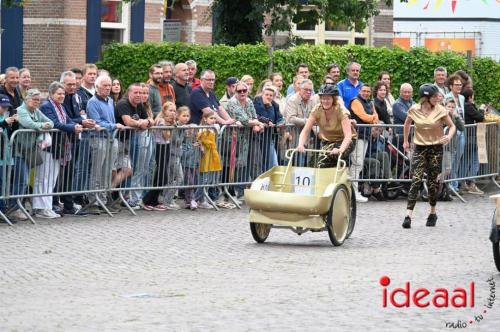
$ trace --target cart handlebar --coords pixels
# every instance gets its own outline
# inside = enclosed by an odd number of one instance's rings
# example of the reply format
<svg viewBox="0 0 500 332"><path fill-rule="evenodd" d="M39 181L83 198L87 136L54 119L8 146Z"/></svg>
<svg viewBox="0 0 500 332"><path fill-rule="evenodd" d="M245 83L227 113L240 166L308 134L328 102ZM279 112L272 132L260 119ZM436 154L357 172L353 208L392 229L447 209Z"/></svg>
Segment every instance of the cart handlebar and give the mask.
<svg viewBox="0 0 500 332"><path fill-rule="evenodd" d="M295 149L288 149L285 154L285 158L289 159L289 164L292 163L292 159L294 154L299 150ZM341 168L342 169L346 167L346 163L345 160L341 159L343 153L339 153L339 155L337 163L337 168ZM325 150L317 149L304 149L304 152L308 152L321 153L325 154L330 152Z"/></svg>

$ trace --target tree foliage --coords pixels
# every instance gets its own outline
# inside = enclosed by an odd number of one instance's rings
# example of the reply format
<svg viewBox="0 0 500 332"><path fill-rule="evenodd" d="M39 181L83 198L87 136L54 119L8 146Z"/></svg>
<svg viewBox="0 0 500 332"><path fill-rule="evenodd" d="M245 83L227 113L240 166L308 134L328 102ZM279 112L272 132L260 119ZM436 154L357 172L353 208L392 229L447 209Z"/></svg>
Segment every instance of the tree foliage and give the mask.
<svg viewBox="0 0 500 332"><path fill-rule="evenodd" d="M427 82L433 82L433 70L439 66L445 66L450 73L462 68L472 75L477 103L491 102L496 106L500 106L500 63L489 58L474 57L472 69L467 68L465 56L450 52L433 53L423 48L412 48L409 52L398 48L373 48L355 45L340 46L324 45L303 45L270 53L268 47L262 44L254 45L240 45L233 47L222 45L209 46L180 43L141 43L139 44L113 44L105 49L102 61L97 66L109 70L112 75L120 78L125 86L135 82L147 81L149 65L165 59L178 63L191 59L197 61L199 70L208 69L214 70L217 76L216 89L218 96L222 95L225 77L233 76L240 77L247 73L254 77L256 84L267 77L269 64L273 63L274 71L282 73L285 83L290 84L298 63L305 63L309 65L312 79L316 87L320 84L325 74L325 66L335 62L343 69L349 61L357 61L362 65L361 80L372 85L377 79L379 72L385 70L392 74L392 93L397 97L399 86L406 81L416 87Z"/></svg>
<svg viewBox="0 0 500 332"><path fill-rule="evenodd" d="M262 41L262 35L263 15L255 15L255 1L251 0L218 0L213 4L212 13L217 23L214 33L216 43L234 46L240 44L254 44Z"/></svg>
<svg viewBox="0 0 500 332"><path fill-rule="evenodd" d="M368 19L378 14L378 3L382 1L388 5L392 5L392 0L286 0L215 0L213 8L216 18L220 11L220 16L217 20L218 29L223 36L220 40L231 40L231 45L237 45L237 36L243 35L247 40L250 36L254 36L254 41L261 40L261 36L255 33L255 29L263 27L267 36L279 31L291 31L291 23L303 23L314 25L324 21L331 21L360 29L364 28ZM230 32L236 24L239 30L234 37L225 36L226 31ZM248 29L249 34L240 33Z"/></svg>

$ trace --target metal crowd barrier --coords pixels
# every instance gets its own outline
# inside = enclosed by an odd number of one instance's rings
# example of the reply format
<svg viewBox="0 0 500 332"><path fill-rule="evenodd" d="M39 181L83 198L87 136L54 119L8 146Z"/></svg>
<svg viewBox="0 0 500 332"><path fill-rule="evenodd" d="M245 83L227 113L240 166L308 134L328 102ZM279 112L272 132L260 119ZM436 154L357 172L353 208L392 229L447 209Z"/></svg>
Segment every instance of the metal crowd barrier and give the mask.
<svg viewBox="0 0 500 332"><path fill-rule="evenodd" d="M10 153L6 151L8 147L8 140L7 133L0 127L0 218L4 220L7 223L12 226L10 221L5 214L7 207L7 203L6 199L7 195L7 190L9 183L7 180L7 168L10 161L9 157Z"/></svg>
<svg viewBox="0 0 500 332"><path fill-rule="evenodd" d="M278 164L286 164L285 151L297 146L300 128L290 125L265 128L264 132L256 132L251 127L223 126L213 135L222 166L217 172L206 172L206 165L201 166L204 153L211 153L202 149L199 140L215 127L201 126L152 127L144 131L128 128L109 133L104 130L86 130L79 135L69 134L56 130L17 130L8 141L4 132L0 136L0 146L2 150L0 170L2 177L0 199L4 202L10 202L10 210L18 208L35 224L30 211L66 202L77 202L84 207L82 211L97 209L112 216L116 206L124 206L133 214L137 202L146 200L153 205L162 201L167 204L173 203L176 194L183 194L186 205L193 200L205 200L217 208L215 200L223 196L238 208L246 185L263 172ZM411 148L409 153L403 151L402 125L356 125L359 138L349 159L351 180L362 189L391 183L402 191L411 181ZM495 122L476 125L467 125L463 133L464 142L457 136L444 148L441 181L451 186L456 181L490 178L494 181L499 172L499 151L500 143L498 127ZM295 154L293 166L314 166L316 156L307 154ZM314 127L307 144L309 148L321 148L321 142ZM458 159L459 151L463 146L463 155ZM9 222L3 212L0 217Z"/></svg>

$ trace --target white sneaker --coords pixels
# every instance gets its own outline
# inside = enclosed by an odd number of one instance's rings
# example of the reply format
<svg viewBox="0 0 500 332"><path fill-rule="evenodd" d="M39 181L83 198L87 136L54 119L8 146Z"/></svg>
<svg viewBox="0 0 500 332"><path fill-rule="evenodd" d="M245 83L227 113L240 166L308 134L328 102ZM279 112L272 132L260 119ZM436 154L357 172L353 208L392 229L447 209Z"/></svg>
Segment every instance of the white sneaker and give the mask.
<svg viewBox="0 0 500 332"><path fill-rule="evenodd" d="M51 219L60 218L61 216L53 211L52 209L40 209L36 212L35 216L40 218Z"/></svg>
<svg viewBox="0 0 500 332"><path fill-rule="evenodd" d="M18 210L13 211L8 217L16 221L21 221L28 220L28 218L20 209L16 209Z"/></svg>
<svg viewBox="0 0 500 332"><path fill-rule="evenodd" d="M191 200L190 205L189 203L189 208L192 210L194 210L198 208L198 205L196 201L195 200Z"/></svg>
<svg viewBox="0 0 500 332"><path fill-rule="evenodd" d="M169 210L179 210L180 208L180 206L174 202L173 202L169 204L165 207Z"/></svg>
<svg viewBox="0 0 500 332"><path fill-rule="evenodd" d="M214 207L212 205L205 201L202 202L198 204L198 208L203 209L213 209Z"/></svg>
<svg viewBox="0 0 500 332"><path fill-rule="evenodd" d="M368 202L368 198L363 196L358 192L355 193L356 201L357 202L364 203Z"/></svg>

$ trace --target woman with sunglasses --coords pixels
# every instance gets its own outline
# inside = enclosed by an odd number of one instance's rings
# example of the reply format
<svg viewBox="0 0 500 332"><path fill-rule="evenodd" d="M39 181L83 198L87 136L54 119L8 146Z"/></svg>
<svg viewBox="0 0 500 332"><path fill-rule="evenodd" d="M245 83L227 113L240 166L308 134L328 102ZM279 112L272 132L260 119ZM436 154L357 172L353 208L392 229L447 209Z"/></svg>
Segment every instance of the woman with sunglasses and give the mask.
<svg viewBox="0 0 500 332"><path fill-rule="evenodd" d="M256 110L252 101L249 96L250 91L248 87L244 82L241 81L236 84L235 91L235 95L231 97L227 105L227 111L230 117L242 123L243 128L237 129L236 142L232 144L236 144L236 168L239 170L235 179L236 182L247 182L249 176L248 167L254 159L249 157L251 152L253 154L258 141L253 138L263 131L265 126L257 118ZM244 186L237 186L235 189L237 197L243 196ZM222 165L230 166L230 160L226 160Z"/></svg>

